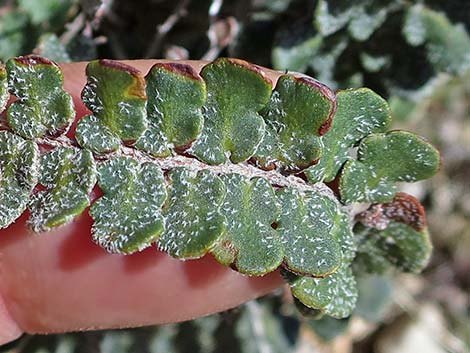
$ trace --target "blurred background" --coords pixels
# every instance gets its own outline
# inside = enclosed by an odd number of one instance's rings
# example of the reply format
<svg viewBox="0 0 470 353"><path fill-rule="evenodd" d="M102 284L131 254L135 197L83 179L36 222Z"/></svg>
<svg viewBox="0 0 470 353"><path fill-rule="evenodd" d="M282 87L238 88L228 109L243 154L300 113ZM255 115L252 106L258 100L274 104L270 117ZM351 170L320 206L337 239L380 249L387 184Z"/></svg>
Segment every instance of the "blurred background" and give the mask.
<svg viewBox="0 0 470 353"><path fill-rule="evenodd" d="M283 290L230 311L184 323L145 328L43 336L25 335L16 341L0 348L0 352L23 353L312 353L320 352L356 353L422 353L470 352L470 11L470 0L424 0L420 1L386 0L230 0L0 0L0 60L33 52L60 62L78 61L105 58L119 59L154 58L212 60L220 56L238 57L273 69L305 72L336 89L363 86L371 88L390 101L394 118L394 128L404 128L429 138L443 154L442 170L431 180L404 187L405 191L418 197L427 209L429 226L435 249L431 263L421 276L407 275L373 275L359 279L360 297L355 314L346 320L301 318Z"/></svg>

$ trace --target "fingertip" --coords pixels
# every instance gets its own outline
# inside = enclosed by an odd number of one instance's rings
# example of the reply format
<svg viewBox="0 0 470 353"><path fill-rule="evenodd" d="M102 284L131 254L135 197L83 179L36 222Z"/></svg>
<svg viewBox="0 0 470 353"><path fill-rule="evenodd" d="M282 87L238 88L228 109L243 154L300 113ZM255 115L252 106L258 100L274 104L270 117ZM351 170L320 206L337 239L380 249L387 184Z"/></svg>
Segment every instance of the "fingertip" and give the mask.
<svg viewBox="0 0 470 353"><path fill-rule="evenodd" d="M0 346L8 343L20 337L23 332L13 318L12 318L7 309L4 300L0 294Z"/></svg>

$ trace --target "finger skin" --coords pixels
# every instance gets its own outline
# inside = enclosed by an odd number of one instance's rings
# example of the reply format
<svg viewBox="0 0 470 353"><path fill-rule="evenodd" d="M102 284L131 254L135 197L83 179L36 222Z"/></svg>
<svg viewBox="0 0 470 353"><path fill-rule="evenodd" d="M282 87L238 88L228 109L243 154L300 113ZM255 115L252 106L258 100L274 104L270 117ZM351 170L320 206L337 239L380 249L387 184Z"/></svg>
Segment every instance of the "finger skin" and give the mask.
<svg viewBox="0 0 470 353"><path fill-rule="evenodd" d="M234 307L246 301L270 292L283 283L277 271L263 277L247 277L218 264L210 255L199 260L185 261L176 260L152 247L140 253L128 256L109 254L92 242L90 232L92 220L86 212L71 223L41 235L32 234L26 225L27 213L6 230L0 230L0 345L19 336L21 332L38 333L60 332L104 328L130 327L186 320ZM80 93L86 81L84 71L86 63L63 65L65 80L64 88L73 95L78 119L88 112L80 100ZM134 61L130 63L145 74L156 61ZM279 74L268 70L268 74L274 82ZM190 62L199 70L205 64L201 62Z"/></svg>

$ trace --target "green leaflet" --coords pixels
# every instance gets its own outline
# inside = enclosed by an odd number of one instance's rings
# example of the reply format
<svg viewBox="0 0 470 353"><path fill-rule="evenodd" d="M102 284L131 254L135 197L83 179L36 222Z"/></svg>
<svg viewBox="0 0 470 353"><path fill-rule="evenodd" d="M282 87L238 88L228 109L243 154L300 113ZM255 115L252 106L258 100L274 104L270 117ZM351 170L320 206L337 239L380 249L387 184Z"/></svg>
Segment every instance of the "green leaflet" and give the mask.
<svg viewBox="0 0 470 353"><path fill-rule="evenodd" d="M393 266L404 272L420 273L429 262L432 250L432 247L427 229L424 229L419 231L405 224L397 222L391 222L385 230L370 229L364 230L361 241L359 245L357 263L354 265L362 272L382 274L386 272Z"/></svg>
<svg viewBox="0 0 470 353"><path fill-rule="evenodd" d="M218 240L212 252L216 259L221 263L234 268L239 272L251 275L262 275L275 270L281 263L283 259L283 246L279 234L272 226L277 221L280 211L273 188L265 179L257 178L250 180L238 174L228 174L220 177L227 187L227 193L220 211L227 219L227 227L225 233Z"/></svg>
<svg viewBox="0 0 470 353"><path fill-rule="evenodd" d="M297 172L317 162L322 153L322 144L320 136L324 134L328 129L335 110L335 96L331 90L317 81L307 77L296 77L292 75L282 75L279 79L268 104L261 112L266 124L266 131L263 140L252 159L256 161L257 165L264 169L272 169L279 167L284 170Z"/></svg>
<svg viewBox="0 0 470 353"><path fill-rule="evenodd" d="M67 130L75 115L72 98L63 88L63 75L61 70L54 62L39 56L32 55L9 59L6 64L8 76L9 91L19 99L11 104L7 111L8 124L15 133L27 139L42 137L46 135L55 136L62 134Z"/></svg>
<svg viewBox="0 0 470 353"><path fill-rule="evenodd" d="M339 269L323 278L316 278L309 276L299 276L284 270L283 275L290 286L293 296L299 300L298 305L304 305L311 309L319 310L324 313L327 311L340 310L344 310L344 317L348 316L353 305L354 296L352 296L348 302L334 302L335 297L340 296L340 285L345 282L350 284L350 289L354 290L353 280L350 279L349 269L346 269L351 263L355 257L356 247L349 218L343 210L338 210L334 216L334 224L330 232L333 238L337 240L341 247L342 261ZM348 306L339 309L338 307L343 304ZM328 202L333 205L333 200ZM336 313L335 316L343 316Z"/></svg>
<svg viewBox="0 0 470 353"><path fill-rule="evenodd" d="M104 194L91 206L90 213L94 221L92 229L92 235L95 242L110 252L117 253L129 254L145 248L158 239L164 228L163 218L161 214L161 208L166 197L166 192L163 174L159 167L151 163L140 163L129 157L117 157L109 160L100 165L98 171L99 178L98 183Z"/></svg>
<svg viewBox="0 0 470 353"><path fill-rule="evenodd" d="M64 63L68 63L72 61L66 47L63 45L57 35L53 33L46 33L40 36L38 41L37 50L40 55L48 58L57 62Z"/></svg>
<svg viewBox="0 0 470 353"><path fill-rule="evenodd" d="M122 143L127 144L133 144L142 134L147 127L146 112L146 102L145 81L143 75L133 67L111 60L97 60L89 63L86 69L87 83L82 93L83 101L93 114L84 117L78 122L76 132L76 139L82 147L87 148L96 153L104 153L116 151Z"/></svg>
<svg viewBox="0 0 470 353"><path fill-rule="evenodd" d="M357 231L360 235L358 254L358 267L370 273L383 273L392 265L406 272L419 272L429 263L432 247L426 225L424 210L418 200L411 196L403 193L398 193L391 202L371 205L370 209L357 216L362 223Z"/></svg>
<svg viewBox="0 0 470 353"><path fill-rule="evenodd" d="M278 198L281 205L281 214L279 218L277 229L281 237L285 250L284 267L295 273L312 275L318 277L323 277L335 271L341 265L341 249L338 240L331 232L335 221L336 205L329 196L318 193L308 192L303 198L297 189L285 188L278 191Z"/></svg>
<svg viewBox="0 0 470 353"><path fill-rule="evenodd" d="M96 182L96 167L91 151L65 147L59 147L41 156L39 176L39 182L48 190L39 192L33 195L29 207L31 211L31 216L29 222L35 232L42 232L69 222L75 217L81 214L90 204L89 195Z"/></svg>
<svg viewBox="0 0 470 353"><path fill-rule="evenodd" d="M432 247L428 233L426 229L418 231L406 224L395 222L391 222L387 228L380 233L380 242L379 246L383 248L386 254L388 260L402 271L407 272L413 272L418 273L424 269L428 263L430 258ZM393 242L389 242L389 239L393 239Z"/></svg>
<svg viewBox="0 0 470 353"><path fill-rule="evenodd" d="M349 150L365 137L374 132L382 132L386 131L391 122L390 110L386 101L372 91L366 88L355 89L340 91L336 94L337 104L337 110L330 129L323 138L324 148L324 152L318 164L317 164L304 171L310 182L329 181L333 180L341 167L349 158Z"/></svg>
<svg viewBox="0 0 470 353"><path fill-rule="evenodd" d="M8 101L9 97L8 86L7 73L6 69L4 65L0 63L0 112L1 114L4 110Z"/></svg>
<svg viewBox="0 0 470 353"><path fill-rule="evenodd" d="M254 154L264 135L265 125L263 118L257 113L268 103L271 93L272 85L259 68L242 60L221 58L205 66L201 73L207 85L208 99L203 109L204 115L204 125L201 135L189 152L201 160L211 165L224 163L229 158L235 164L246 160Z"/></svg>
<svg viewBox="0 0 470 353"><path fill-rule="evenodd" d="M392 131L384 134L372 134L362 140L359 146L356 160L350 160L345 164L341 173L339 188L342 201L346 203L357 202L381 202L391 200L395 194L396 190L395 182L412 182L428 178L437 172L440 164L439 152L431 145L416 135L403 131Z"/></svg>
<svg viewBox="0 0 470 353"><path fill-rule="evenodd" d="M146 77L148 98L147 109L149 124L148 128L135 144L136 147L153 155L163 157L171 154L171 150L182 151L190 147L200 134L203 126L203 117L201 109L207 97L205 83L199 75L191 66L184 64L166 64L160 63L154 65Z"/></svg>
<svg viewBox="0 0 470 353"><path fill-rule="evenodd" d="M165 218L165 230L158 242L158 247L172 256L184 259L198 258L206 254L225 230L226 220L219 210L225 195L225 185L216 175L208 171L201 171L196 174L184 168L176 168L170 174L170 187L168 199L163 209L163 214Z"/></svg>
<svg viewBox="0 0 470 353"><path fill-rule="evenodd" d="M26 209L29 201L30 195L37 182L38 174L38 169L39 151L38 147L34 142L25 140L22 138L7 131L0 131L0 229L5 228L12 224Z"/></svg>

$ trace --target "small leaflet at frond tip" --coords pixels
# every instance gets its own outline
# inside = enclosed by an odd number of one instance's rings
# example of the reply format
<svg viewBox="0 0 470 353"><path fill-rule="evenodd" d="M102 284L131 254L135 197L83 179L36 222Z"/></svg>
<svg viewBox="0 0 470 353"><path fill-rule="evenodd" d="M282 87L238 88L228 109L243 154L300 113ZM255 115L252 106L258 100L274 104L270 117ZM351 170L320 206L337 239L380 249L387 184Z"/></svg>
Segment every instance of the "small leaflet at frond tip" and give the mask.
<svg viewBox="0 0 470 353"><path fill-rule="evenodd" d="M440 159L439 152L429 143L422 138L412 133L398 130L385 133L371 134L362 140L359 146L357 154L357 160L350 160L345 164L341 173L339 185L341 199L344 203L361 202L384 202L392 200L396 192L396 182L413 182L429 178L437 172L440 166Z"/></svg>
<svg viewBox="0 0 470 353"><path fill-rule="evenodd" d="M358 88L339 91L336 95L337 109L330 129L323 138L324 150L320 162L304 171L310 182L331 181L335 178L342 165L349 159L349 150L365 137L374 132L384 132L389 127L391 120L391 116L390 109L387 102L381 97L369 89L365 88Z"/></svg>

